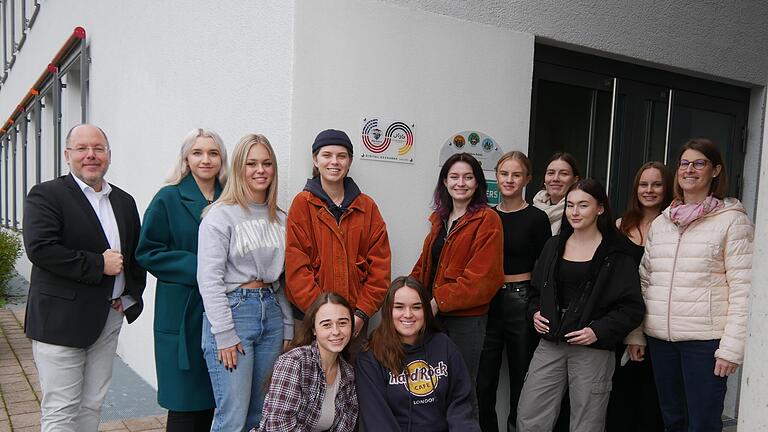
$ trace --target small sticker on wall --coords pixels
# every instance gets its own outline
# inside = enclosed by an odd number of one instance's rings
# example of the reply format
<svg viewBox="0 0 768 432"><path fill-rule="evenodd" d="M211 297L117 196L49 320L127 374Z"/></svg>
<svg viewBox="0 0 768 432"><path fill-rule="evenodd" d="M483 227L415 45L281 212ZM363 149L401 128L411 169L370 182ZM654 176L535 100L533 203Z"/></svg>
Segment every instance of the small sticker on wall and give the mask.
<svg viewBox="0 0 768 432"><path fill-rule="evenodd" d="M480 139L479 134L475 132L473 132L468 135L468 139L470 143L472 146L476 146L478 143Z"/></svg>
<svg viewBox="0 0 768 432"><path fill-rule="evenodd" d="M377 117L364 117L361 123L361 138L363 146L360 158L364 160L373 160L414 164L415 123L409 122L384 119Z"/></svg>
<svg viewBox="0 0 768 432"><path fill-rule="evenodd" d="M453 141L454 146L458 149L462 149L463 148L465 143L465 139L463 135L458 135L454 136Z"/></svg>
<svg viewBox="0 0 768 432"><path fill-rule="evenodd" d="M454 154L459 153L468 153L475 157L480 163L484 171L493 173L496 163L503 153L503 151L496 141L488 135L478 131L467 130L456 133L446 140L440 150L439 159L439 166L442 166L446 160Z"/></svg>
<svg viewBox="0 0 768 432"><path fill-rule="evenodd" d="M493 151L494 150L496 146L494 142L491 138L485 138L483 141L482 145L482 149L485 153L489 153Z"/></svg>

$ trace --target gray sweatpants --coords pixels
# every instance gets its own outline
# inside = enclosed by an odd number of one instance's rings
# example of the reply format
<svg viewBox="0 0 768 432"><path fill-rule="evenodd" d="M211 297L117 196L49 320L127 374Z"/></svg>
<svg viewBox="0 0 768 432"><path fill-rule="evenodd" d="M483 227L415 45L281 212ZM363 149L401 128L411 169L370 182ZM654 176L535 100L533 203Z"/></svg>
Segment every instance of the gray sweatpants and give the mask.
<svg viewBox="0 0 768 432"><path fill-rule="evenodd" d="M564 342L556 343L541 339L535 352L522 390L518 407L517 428L519 432L540 432L551 431L558 416L561 401L568 385L571 409L570 420L570 432L603 432L605 427L605 419L615 364L614 352L568 344Z"/></svg>

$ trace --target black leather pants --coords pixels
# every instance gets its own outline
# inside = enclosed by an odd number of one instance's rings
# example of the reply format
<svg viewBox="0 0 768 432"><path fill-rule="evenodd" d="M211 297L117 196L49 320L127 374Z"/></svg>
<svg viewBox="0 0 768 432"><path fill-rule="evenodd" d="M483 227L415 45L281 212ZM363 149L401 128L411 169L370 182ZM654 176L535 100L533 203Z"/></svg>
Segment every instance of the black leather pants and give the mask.
<svg viewBox="0 0 768 432"><path fill-rule="evenodd" d="M510 412L507 422L507 431L511 432L516 431L517 406L527 369L538 342L538 338L526 317L527 301L529 282L506 283L491 302L477 383L480 425L484 432L495 432L499 431L496 410L496 397L503 352L506 347L510 384Z"/></svg>

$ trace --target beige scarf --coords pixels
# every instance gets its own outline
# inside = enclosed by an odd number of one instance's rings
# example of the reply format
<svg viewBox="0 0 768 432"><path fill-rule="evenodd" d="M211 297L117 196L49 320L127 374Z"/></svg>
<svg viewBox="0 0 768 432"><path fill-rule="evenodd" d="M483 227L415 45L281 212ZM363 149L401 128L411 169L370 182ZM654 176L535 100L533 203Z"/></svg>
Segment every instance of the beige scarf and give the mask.
<svg viewBox="0 0 768 432"><path fill-rule="evenodd" d="M553 236L559 234L560 229L565 206L565 196L557 203L553 205L550 201L550 197L546 190L542 189L533 197L533 205L542 210L547 214L551 227Z"/></svg>

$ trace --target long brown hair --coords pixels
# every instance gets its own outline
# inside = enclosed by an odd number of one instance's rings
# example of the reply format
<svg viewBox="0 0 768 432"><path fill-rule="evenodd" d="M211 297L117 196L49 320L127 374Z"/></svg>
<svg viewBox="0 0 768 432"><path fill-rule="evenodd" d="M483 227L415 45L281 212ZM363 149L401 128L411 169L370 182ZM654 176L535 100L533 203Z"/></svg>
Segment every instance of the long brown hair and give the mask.
<svg viewBox="0 0 768 432"><path fill-rule="evenodd" d="M662 162L655 161L651 161L642 165L638 170L634 179L629 201L628 201L625 213L622 217L619 230L626 235L629 236L633 230L637 229L640 233L641 244L643 241L642 232L638 229L643 217L643 208L639 200L637 191L642 174L649 169L656 169L660 171L664 190L662 202L660 204L660 211L669 206L672 200L673 191L672 188L672 176L670 172Z"/></svg>
<svg viewBox="0 0 768 432"><path fill-rule="evenodd" d="M354 319L353 310L350 304L341 296L332 292L324 292L319 295L306 312L305 316L298 329L294 333L294 338L285 349L283 352L289 351L295 348L310 345L314 341L315 337L313 330L316 316L320 308L326 304L337 304L345 307L349 313L350 322L354 324ZM263 383L263 390L266 395L269 391L274 372L274 367ZM350 358L348 349L349 343L342 349L341 356L348 362Z"/></svg>
<svg viewBox="0 0 768 432"><path fill-rule="evenodd" d="M713 168L720 165L721 169L718 175L712 179L708 193L719 199L724 199L728 192L728 178L725 164L720 151L715 143L707 138L696 138L690 140L681 147L677 159L676 170L679 170L679 163L684 152L689 149L698 151L703 154L712 164ZM674 175L674 190L675 198L683 200L683 192L678 182L678 176Z"/></svg>
<svg viewBox="0 0 768 432"><path fill-rule="evenodd" d="M338 294L333 292L325 292L320 294L308 309L303 320L299 328L295 331L293 339L287 348L286 351L299 347L309 345L315 340L314 329L316 315L321 307L326 304L336 304L344 307L349 311L350 324L354 323L354 313L352 308L348 301ZM349 342L340 353L345 359L349 360L349 354L348 352Z"/></svg>
<svg viewBox="0 0 768 432"><path fill-rule="evenodd" d="M419 339L427 332L438 332L439 330L431 308L430 299L422 285L415 279L409 276L400 276L392 281L382 307L382 319L380 324L373 332L369 343L366 349L371 350L375 359L396 376L400 374L404 367L405 353L401 339L394 326L392 316L395 294L400 288L407 287L415 290L419 295L424 313L424 324Z"/></svg>
<svg viewBox="0 0 768 432"><path fill-rule="evenodd" d="M567 163L571 168L574 179L581 179L581 174L578 167L578 164L575 157L571 154L567 152L555 152L551 157L545 166L545 171L551 163L557 160L561 160Z"/></svg>
<svg viewBox="0 0 768 432"><path fill-rule="evenodd" d="M453 209L453 200L449 193L447 188L444 183L448 176L449 171L453 165L459 162L467 163L471 168L477 184L477 187L471 199L467 209L467 214L472 214L481 209L487 207L487 185L484 173L481 164L475 157L468 153L457 153L448 158L443 165L440 171L438 180L433 195L433 208L441 219L447 219Z"/></svg>

